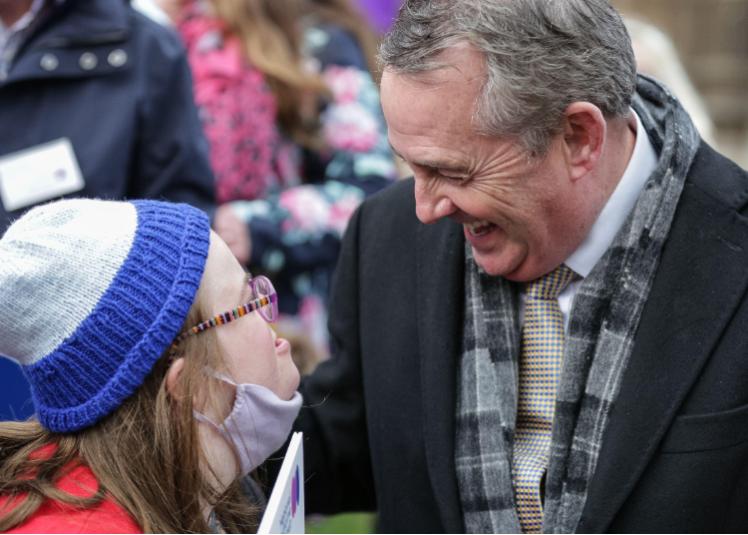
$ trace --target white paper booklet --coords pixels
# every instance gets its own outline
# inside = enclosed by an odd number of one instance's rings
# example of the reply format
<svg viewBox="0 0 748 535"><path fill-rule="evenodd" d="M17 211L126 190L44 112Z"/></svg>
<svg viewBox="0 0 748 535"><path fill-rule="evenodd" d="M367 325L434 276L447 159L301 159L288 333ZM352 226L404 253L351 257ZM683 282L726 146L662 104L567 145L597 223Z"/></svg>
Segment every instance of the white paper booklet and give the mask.
<svg viewBox="0 0 748 535"><path fill-rule="evenodd" d="M305 527L303 445L302 441L303 433L299 432L293 434L287 451L258 530L258 534L279 533L304 533Z"/></svg>

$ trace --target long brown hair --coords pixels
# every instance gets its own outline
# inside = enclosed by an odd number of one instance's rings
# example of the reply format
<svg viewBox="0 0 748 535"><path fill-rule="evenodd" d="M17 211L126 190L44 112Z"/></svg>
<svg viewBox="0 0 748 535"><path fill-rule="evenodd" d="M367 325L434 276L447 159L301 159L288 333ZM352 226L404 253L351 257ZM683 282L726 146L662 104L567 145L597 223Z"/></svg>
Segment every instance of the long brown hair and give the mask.
<svg viewBox="0 0 748 535"><path fill-rule="evenodd" d="M244 53L251 64L262 72L276 99L278 108L278 121L283 130L297 143L310 148L319 148L317 101L328 96L328 89L320 77L304 69L300 30L298 22L301 11L300 0L271 1L249 0L211 0L216 14L226 25L229 32L239 38L243 45ZM311 102L308 111L303 102Z"/></svg>
<svg viewBox="0 0 748 535"><path fill-rule="evenodd" d="M209 331L198 337L190 337L180 344L179 353L162 356L142 386L114 412L98 423L77 433L56 434L45 429L36 421L0 423L0 496L9 498L0 513L0 533L27 520L45 500L53 500L84 508L91 507L109 495L130 514L145 532L211 532L203 512L204 504L212 505L221 526L228 532L256 531L258 511L241 492L238 481L220 494L200 467L209 468L199 443L197 425L193 416L193 400L204 402L221 398L213 391L218 388L214 381L205 381L205 366L222 369L222 359L214 333ZM83 500L56 489L55 482L77 463L83 463L93 471L99 483L98 493ZM167 393L165 379L171 360L175 356L185 356L185 366L178 379L179 401ZM200 291L184 325L196 325L205 316ZM50 457L40 458L35 453L49 444L57 447Z"/></svg>

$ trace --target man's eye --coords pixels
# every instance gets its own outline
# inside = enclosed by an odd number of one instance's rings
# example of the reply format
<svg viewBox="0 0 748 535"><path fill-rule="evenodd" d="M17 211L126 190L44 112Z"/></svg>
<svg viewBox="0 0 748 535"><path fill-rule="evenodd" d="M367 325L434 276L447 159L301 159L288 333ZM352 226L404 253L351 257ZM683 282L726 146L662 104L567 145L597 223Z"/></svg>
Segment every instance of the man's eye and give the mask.
<svg viewBox="0 0 748 535"><path fill-rule="evenodd" d="M454 182L460 182L464 181L467 177L460 175L456 175L446 174L438 170L435 170L435 175L442 179Z"/></svg>

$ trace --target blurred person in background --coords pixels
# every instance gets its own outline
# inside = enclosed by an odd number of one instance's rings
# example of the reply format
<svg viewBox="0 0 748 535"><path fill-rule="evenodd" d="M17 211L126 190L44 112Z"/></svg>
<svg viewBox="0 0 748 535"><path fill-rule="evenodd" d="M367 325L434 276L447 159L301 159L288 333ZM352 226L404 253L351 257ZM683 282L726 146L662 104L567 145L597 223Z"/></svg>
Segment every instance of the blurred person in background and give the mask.
<svg viewBox="0 0 748 535"><path fill-rule="evenodd" d="M714 144L714 125L709 115L704 101L691 81L671 39L657 26L629 16L623 19L631 37L634 54L636 59L638 72L656 78L672 91L689 113L702 138L710 144Z"/></svg>
<svg viewBox="0 0 748 535"><path fill-rule="evenodd" d="M399 8L403 0L358 0L358 4L361 9L366 15L368 20L378 33L383 34L389 30L396 17Z"/></svg>
<svg viewBox="0 0 748 535"><path fill-rule="evenodd" d="M217 178L218 208L214 226L244 265L272 275L282 299L280 328L307 351L298 351L300 365L306 372L311 364L327 355L326 308L329 282L338 254L341 236L353 211L366 196L387 186L397 175L388 142L374 77L376 41L358 12L345 0L188 0L161 3L173 19L186 44L195 79L195 94L211 149L211 158Z"/></svg>
<svg viewBox="0 0 748 535"><path fill-rule="evenodd" d="M207 214L188 205L150 201L122 202L70 199L34 208L12 225L0 240L0 354L21 364L33 388L36 417L25 422L0 422L0 532L23 533L162 533L253 532L257 530L259 508L245 497L239 482L283 443L302 402L296 389L300 378L291 358L289 343L275 335L269 325L277 316L277 297L268 279L248 276L222 240L210 230Z"/></svg>
<svg viewBox="0 0 748 535"><path fill-rule="evenodd" d="M130 0L131 5L137 10L160 24L167 26L171 26L171 18L165 13L156 0Z"/></svg>
<svg viewBox="0 0 748 535"><path fill-rule="evenodd" d="M68 195L109 198L156 198L188 203L212 211L214 203L214 181L209 162L207 146L197 115L187 57L178 36L133 10L126 0L0 0L0 232L32 205ZM28 389L19 369L7 361L0 361L0 418L26 418L32 408Z"/></svg>

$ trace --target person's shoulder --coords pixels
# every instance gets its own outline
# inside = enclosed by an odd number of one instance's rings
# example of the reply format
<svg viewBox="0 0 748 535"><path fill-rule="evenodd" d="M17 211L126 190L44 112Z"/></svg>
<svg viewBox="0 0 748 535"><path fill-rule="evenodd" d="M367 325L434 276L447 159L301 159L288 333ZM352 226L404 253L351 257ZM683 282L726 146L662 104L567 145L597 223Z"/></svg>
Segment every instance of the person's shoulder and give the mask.
<svg viewBox="0 0 748 535"><path fill-rule="evenodd" d="M144 49L150 62L156 59L176 59L186 54L184 45L175 28L157 22L133 7L127 5L129 23L133 38Z"/></svg>
<svg viewBox="0 0 748 535"><path fill-rule="evenodd" d="M86 509L75 508L58 502L42 504L38 510L24 522L7 531L6 533L142 533L143 531L125 511L111 501L106 500L100 504L94 507Z"/></svg>
<svg viewBox="0 0 748 535"><path fill-rule="evenodd" d="M359 231L363 237L384 236L390 237L395 236L400 240L404 240L409 236L413 236L420 224L416 216L414 194L414 183L412 179L405 179L396 182L374 194L365 200L359 208Z"/></svg>
<svg viewBox="0 0 748 535"><path fill-rule="evenodd" d="M105 496L99 503L87 508L79 508L69 504L52 500L45 500L27 520L11 529L7 533L142 533L142 529L127 511L109 496ZM79 498L86 498L94 495L98 487L97 479L89 468L83 465L77 465L69 471L57 484L58 489Z"/></svg>
<svg viewBox="0 0 748 535"><path fill-rule="evenodd" d="M414 181L411 177L397 181L374 194L364 201L366 208L370 210L384 210L397 211L406 210L414 213L415 208L414 185Z"/></svg>
<svg viewBox="0 0 748 535"><path fill-rule="evenodd" d="M363 70L367 69L366 62L360 45L356 39L350 32L338 25L326 22L309 26L305 32L305 43L309 50L310 54L319 60L323 67L331 65L346 67L353 67Z"/></svg>
<svg viewBox="0 0 748 535"><path fill-rule="evenodd" d="M718 152L705 142L702 141L691 165L689 172L689 181L701 191L719 203L729 208L746 213L748 201L748 172L725 156Z"/></svg>

